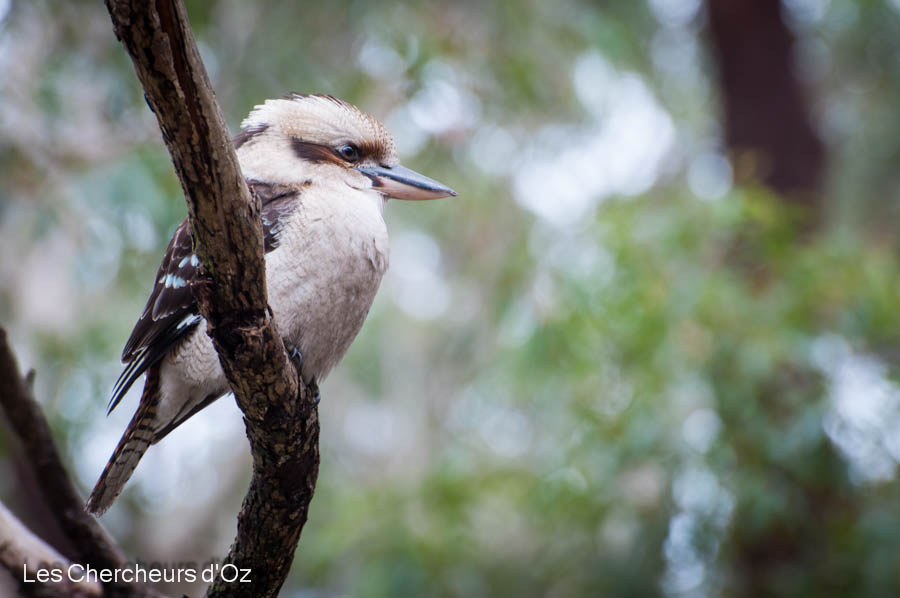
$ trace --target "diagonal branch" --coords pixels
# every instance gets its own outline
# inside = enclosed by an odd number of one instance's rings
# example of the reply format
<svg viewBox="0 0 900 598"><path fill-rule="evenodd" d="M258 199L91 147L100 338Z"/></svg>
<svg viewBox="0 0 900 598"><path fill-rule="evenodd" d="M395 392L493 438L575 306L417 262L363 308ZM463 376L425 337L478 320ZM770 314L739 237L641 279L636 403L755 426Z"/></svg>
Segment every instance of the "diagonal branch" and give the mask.
<svg viewBox="0 0 900 598"><path fill-rule="evenodd" d="M77 491L68 475L57 450L47 421L31 392L30 379L21 377L15 357L8 343L6 331L0 328L0 402L13 430L21 441L27 460L33 469L42 493L63 532L71 541L78 553L73 555L78 563L91 566L98 569L122 569L128 566L127 559L97 520L83 510L83 499ZM109 583L107 590L109 596L157 596L156 592L130 583Z"/></svg>
<svg viewBox="0 0 900 598"><path fill-rule="evenodd" d="M291 365L282 341L270 317L267 302L259 201L250 195L180 0L106 0L116 34L130 56L150 107L156 115L186 197L196 252L208 275L206 282L193 288L221 362L244 418L253 457L253 478L238 519L238 532L225 564L250 571L251 583L226 583L220 578L209 590L208 596L276 596L288 573L315 487L318 470L318 413L310 394Z"/></svg>
<svg viewBox="0 0 900 598"><path fill-rule="evenodd" d="M7 568L19 582L21 591L50 596L63 596L77 598L101 598L102 590L99 582L83 581L72 581L63 573L71 564L65 558L35 535L16 518L4 505L0 502L0 564ZM37 576L39 570L55 570L59 572L60 581L43 581Z"/></svg>

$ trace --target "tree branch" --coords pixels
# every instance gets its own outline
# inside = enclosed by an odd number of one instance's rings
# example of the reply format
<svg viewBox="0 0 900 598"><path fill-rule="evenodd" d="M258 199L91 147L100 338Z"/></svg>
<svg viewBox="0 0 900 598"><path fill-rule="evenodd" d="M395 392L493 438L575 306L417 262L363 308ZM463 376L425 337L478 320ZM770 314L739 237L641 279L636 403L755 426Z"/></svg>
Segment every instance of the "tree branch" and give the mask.
<svg viewBox="0 0 900 598"><path fill-rule="evenodd" d="M281 338L270 317L267 302L259 201L249 193L180 0L106 0L116 34L130 55L150 107L156 115L185 193L194 240L194 249L209 276L205 283L192 288L244 418L253 457L253 478L238 518L238 533L224 564L250 570L251 583L225 583L221 578L210 587L207 596L276 596L288 573L313 493L318 472L318 412L310 393L290 363Z"/></svg>
<svg viewBox="0 0 900 598"><path fill-rule="evenodd" d="M77 552L73 557L76 562L99 569L121 569L129 566L125 556L96 519L84 511L82 498L75 488L65 469L55 445L49 425L31 391L31 373L27 379L21 376L15 357L8 343L6 331L0 327L0 402L12 428L22 443L25 455L34 472L42 493L63 532L71 541ZM159 596L155 591L133 584L121 582L108 584L106 589L109 596ZM12 573L18 577L18 568Z"/></svg>
<svg viewBox="0 0 900 598"><path fill-rule="evenodd" d="M64 596L74 598L102 598L102 589L100 584L86 581L72 582L65 573L70 564L64 557L25 527L4 505L0 502L0 563L18 580L22 593L39 594L50 596ZM39 570L55 570L60 571L61 582L49 581L45 582L37 581ZM26 584L25 580L26 574L31 581Z"/></svg>

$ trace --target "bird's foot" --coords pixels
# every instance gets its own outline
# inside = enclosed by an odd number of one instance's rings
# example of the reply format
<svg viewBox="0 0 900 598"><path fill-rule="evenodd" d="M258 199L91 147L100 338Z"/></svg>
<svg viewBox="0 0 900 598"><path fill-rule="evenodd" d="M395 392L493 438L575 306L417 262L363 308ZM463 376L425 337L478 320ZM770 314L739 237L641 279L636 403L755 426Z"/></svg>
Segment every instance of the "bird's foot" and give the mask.
<svg viewBox="0 0 900 598"><path fill-rule="evenodd" d="M286 343L286 349L288 353L289 357L294 364L299 374L302 370L303 363L304 361L303 356L298 347L290 343Z"/></svg>
<svg viewBox="0 0 900 598"><path fill-rule="evenodd" d="M289 357L294 364L297 371L302 381L302 368L304 361L302 353L295 345L288 343L285 344ZM316 380L314 377L307 386L313 394L314 405L318 405L321 399L319 388Z"/></svg>
<svg viewBox="0 0 900 598"><path fill-rule="evenodd" d="M297 374L301 376L302 380L303 368L303 355L297 347L297 346L290 343L285 343L284 348L287 349L288 355L293 363L295 368L297 368ZM313 394L313 404L318 405L322 398L322 396L319 392L319 384L314 377L307 386Z"/></svg>
<svg viewBox="0 0 900 598"><path fill-rule="evenodd" d="M319 388L317 382L315 378L313 378L310 383L309 386L310 391L313 393L314 405L318 406L321 399Z"/></svg>

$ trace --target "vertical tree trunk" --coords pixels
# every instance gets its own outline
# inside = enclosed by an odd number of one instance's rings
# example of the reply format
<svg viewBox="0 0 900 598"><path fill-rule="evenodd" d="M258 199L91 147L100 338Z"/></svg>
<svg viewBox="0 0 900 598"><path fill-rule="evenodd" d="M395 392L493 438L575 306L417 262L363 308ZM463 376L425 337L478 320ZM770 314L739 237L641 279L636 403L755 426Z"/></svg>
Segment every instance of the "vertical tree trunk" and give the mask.
<svg viewBox="0 0 900 598"><path fill-rule="evenodd" d="M793 53L794 37L783 20L780 0L707 0L711 41L718 69L723 116L725 140L732 157L738 182L756 181L767 185L788 201L806 207L810 223L817 221L822 205L821 191L825 167L825 149L811 122L808 103L794 71Z"/></svg>
<svg viewBox="0 0 900 598"><path fill-rule="evenodd" d="M815 230L822 220L826 150L812 123L807 98L794 70L794 35L784 23L781 0L706 0L711 47L717 65L725 142L739 183L760 183L772 189L783 201L800 208L799 223L804 232ZM729 580L726 594L736 596L801 595L808 588L806 571L827 559L827 526L850 519L855 515L841 492L846 488L845 467L832 445L824 438L806 452L805 472L795 462L781 462L763 445L770 440L748 435L740 415L719 407L739 467L765 488L762 492L781 497L782 501L806 505L806 513L798 517L796 507L769 508L762 517L748 496L739 496L724 552ZM776 426L778 412L784 419L785 404L764 404L785 390L786 381L773 380L770 386L765 385L752 396L772 416L767 425ZM737 244L748 254L731 265L744 270L744 275L764 279L770 274L752 244L745 245L740 237ZM807 473L814 466L818 476ZM785 371L790 373L789 364L783 364Z"/></svg>

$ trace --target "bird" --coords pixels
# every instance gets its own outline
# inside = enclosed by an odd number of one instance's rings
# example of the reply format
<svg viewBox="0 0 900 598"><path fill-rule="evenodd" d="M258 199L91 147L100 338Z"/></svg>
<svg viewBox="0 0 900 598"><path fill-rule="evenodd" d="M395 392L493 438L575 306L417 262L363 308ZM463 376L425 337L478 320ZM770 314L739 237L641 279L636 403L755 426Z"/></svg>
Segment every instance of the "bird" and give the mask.
<svg viewBox="0 0 900 598"><path fill-rule="evenodd" d="M457 195L451 188L399 164L392 136L380 122L348 102L327 94L290 94L282 98L267 100L250 111L233 143L247 185L260 202L264 239L266 283L274 325L297 361L304 382L316 387L342 359L364 322L388 265L389 249L384 210L387 199L428 200ZM86 503L86 511L100 516L114 503L150 445L155 444L196 413L231 391L191 289L201 270L197 255L193 252L191 226L187 218L175 230L160 265L148 301L124 347L121 360L125 366L112 391L107 413L119 404L129 389L143 374L146 378L137 408Z"/></svg>

